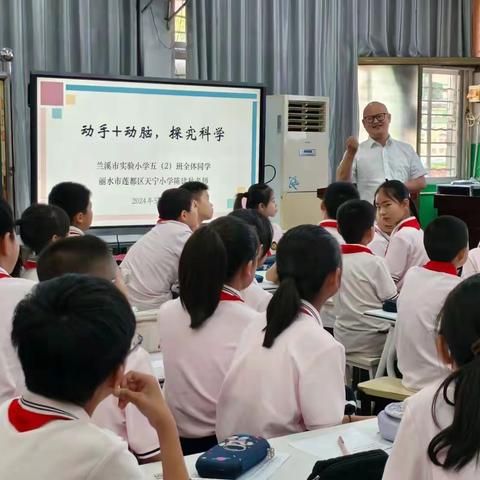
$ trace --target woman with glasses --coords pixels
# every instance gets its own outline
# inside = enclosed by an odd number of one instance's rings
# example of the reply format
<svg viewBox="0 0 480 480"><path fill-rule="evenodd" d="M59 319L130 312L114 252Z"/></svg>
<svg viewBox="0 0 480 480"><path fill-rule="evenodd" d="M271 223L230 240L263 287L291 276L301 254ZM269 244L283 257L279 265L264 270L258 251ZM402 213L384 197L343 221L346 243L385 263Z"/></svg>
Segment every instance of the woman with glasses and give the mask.
<svg viewBox="0 0 480 480"><path fill-rule="evenodd" d="M355 137L348 138L346 145L347 149L337 170L337 181L350 181L357 184L361 198L373 202L376 189L386 180L398 180L405 184L411 192L418 191L424 188L426 184L425 177L427 173L414 149L409 144L392 138L389 133L389 128L391 120L391 115L385 105L379 102L371 102L364 108L362 124L369 135L369 139L359 144Z"/></svg>

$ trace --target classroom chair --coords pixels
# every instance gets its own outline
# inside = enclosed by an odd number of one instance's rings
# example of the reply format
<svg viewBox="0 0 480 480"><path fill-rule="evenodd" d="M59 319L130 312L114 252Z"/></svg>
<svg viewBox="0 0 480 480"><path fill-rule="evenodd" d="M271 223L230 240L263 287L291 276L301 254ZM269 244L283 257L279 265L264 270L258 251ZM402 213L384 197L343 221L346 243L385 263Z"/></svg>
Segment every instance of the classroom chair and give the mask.
<svg viewBox="0 0 480 480"><path fill-rule="evenodd" d="M157 324L158 309L154 309L152 310L148 310L135 312L136 322L136 333L142 335L143 338L142 347L150 353L158 352L160 350L159 345L159 336Z"/></svg>
<svg viewBox="0 0 480 480"><path fill-rule="evenodd" d="M360 355L354 354L347 354L346 357L347 374L347 378L353 377L353 369L357 369L367 371L369 376L370 380L374 378L376 374L377 368L380 362L380 357L368 357Z"/></svg>

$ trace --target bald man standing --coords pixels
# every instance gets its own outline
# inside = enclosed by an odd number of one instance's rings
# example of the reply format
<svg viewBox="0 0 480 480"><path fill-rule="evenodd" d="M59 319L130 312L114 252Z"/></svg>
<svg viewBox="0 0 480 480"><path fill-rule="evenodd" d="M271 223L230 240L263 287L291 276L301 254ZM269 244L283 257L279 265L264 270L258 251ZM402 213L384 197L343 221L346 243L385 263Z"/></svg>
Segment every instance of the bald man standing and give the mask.
<svg viewBox="0 0 480 480"><path fill-rule="evenodd" d="M360 144L355 137L348 138L346 145L347 149L340 164L337 169L336 176L338 181L350 181L357 184L361 198L373 202L376 189L386 180L401 180L412 192L422 190L426 185L425 177L427 173L414 149L408 144L391 138L389 131L391 116L385 105L379 102L371 102L364 108L362 123L370 138Z"/></svg>

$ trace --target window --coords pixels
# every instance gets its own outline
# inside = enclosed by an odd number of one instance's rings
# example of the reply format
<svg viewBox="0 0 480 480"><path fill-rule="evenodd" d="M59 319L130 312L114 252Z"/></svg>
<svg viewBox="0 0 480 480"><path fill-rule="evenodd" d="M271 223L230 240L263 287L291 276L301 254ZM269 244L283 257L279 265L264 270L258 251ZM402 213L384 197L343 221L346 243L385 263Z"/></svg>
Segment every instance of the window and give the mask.
<svg viewBox="0 0 480 480"><path fill-rule="evenodd" d="M186 17L186 13L185 0L172 0L173 6L175 13L178 9L178 12L174 20L174 42L175 64L175 77L180 78L186 78L186 48L187 44Z"/></svg>
<svg viewBox="0 0 480 480"><path fill-rule="evenodd" d="M419 154L425 167L429 172L429 176L435 178L450 178L459 176L458 166L461 154L459 146L462 126L461 113L461 70L455 69L422 68L422 77L421 104L419 148Z"/></svg>

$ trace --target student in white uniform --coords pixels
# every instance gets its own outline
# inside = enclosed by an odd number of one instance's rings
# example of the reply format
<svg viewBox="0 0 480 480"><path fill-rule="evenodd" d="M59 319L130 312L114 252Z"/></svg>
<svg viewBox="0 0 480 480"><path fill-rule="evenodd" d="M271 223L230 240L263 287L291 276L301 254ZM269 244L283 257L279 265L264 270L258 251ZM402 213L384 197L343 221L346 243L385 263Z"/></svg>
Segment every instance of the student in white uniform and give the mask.
<svg viewBox="0 0 480 480"><path fill-rule="evenodd" d="M208 185L198 181L191 181L183 184L180 188L183 188L191 192L195 201L197 202L198 216L198 223L201 224L206 221L212 220L213 214L213 205L210 201L210 198L208 189Z"/></svg>
<svg viewBox="0 0 480 480"><path fill-rule="evenodd" d="M375 227L375 231L373 239L368 245L374 254L380 257L384 258L386 254L390 240L390 236L394 228L394 225L387 225L378 214L377 211Z"/></svg>
<svg viewBox="0 0 480 480"><path fill-rule="evenodd" d="M424 242L430 261L422 267L412 267L407 274L397 303L398 313L396 324L396 348L399 368L403 376L402 383L407 388L415 390L421 389L433 381L444 378L449 372L436 350L437 319L447 296L462 280L458 275L458 271L466 261L468 253L468 228L462 220L451 216L441 216L432 221L425 230Z"/></svg>
<svg viewBox="0 0 480 480"><path fill-rule="evenodd" d="M241 336L247 325L260 315L245 304L239 293L252 283L256 267L258 240L254 230L242 220L226 215L197 230L187 242L181 256L179 268L180 298L167 302L160 308L159 317L160 344L163 354L165 370L165 387L166 400L177 422L183 449L185 455L204 451L217 444L215 435L216 407L219 392Z"/></svg>
<svg viewBox="0 0 480 480"><path fill-rule="evenodd" d="M91 192L84 186L80 184L72 182L63 182L54 186L51 191L48 198L48 203L62 208L68 215L70 222L69 236L83 236L90 227L93 220L93 216L91 196Z"/></svg>
<svg viewBox="0 0 480 480"><path fill-rule="evenodd" d="M269 305L266 314L252 324L242 337L230 369L223 384L217 409L217 438L222 440L234 433L242 432L270 438L340 424L344 416L345 398L344 376L345 370L345 359L344 348L323 327L319 312L326 300L336 293L340 284L341 272L341 257L337 241L321 227L310 225L301 225L286 232L279 244L277 255L277 265L280 284Z"/></svg>
<svg viewBox="0 0 480 480"><path fill-rule="evenodd" d="M70 238L56 242L48 247L41 255L38 261L38 271L41 282L69 273L78 273L91 275L111 281L125 294L126 289L118 268L114 261L106 243L95 236L88 236ZM99 404L92 417L94 423L115 433L128 443L129 448L141 464L160 460L160 448L156 432L146 419L134 405L129 405L124 409L118 408L118 400L111 395ZM125 367L127 371L131 370L150 375L154 375L149 354L140 346L142 337L135 336L134 342L137 348L133 349L126 360Z"/></svg>
<svg viewBox="0 0 480 480"><path fill-rule="evenodd" d="M18 302L28 294L34 285L32 281L19 278L14 278L10 276L16 265L19 254L19 245L15 233L15 224L12 211L7 202L0 197L0 403L22 393L24 386L24 378L18 358L12 346L10 338L13 314Z"/></svg>
<svg viewBox="0 0 480 480"><path fill-rule="evenodd" d="M462 278L465 279L477 274L480 273L480 244L479 247L471 249L468 254L468 258L462 270Z"/></svg>
<svg viewBox="0 0 480 480"><path fill-rule="evenodd" d="M343 269L341 285L335 301L336 320L334 330L334 336L345 348L346 354L359 354L372 358L381 356L388 331L388 327L384 322L364 317L364 311L382 308L383 302L396 299L398 292L383 259L374 255L367 246L372 240L374 233L375 209L367 200L351 200L340 207L338 214L339 230L346 242L341 248L343 256Z"/></svg>
<svg viewBox="0 0 480 480"><path fill-rule="evenodd" d="M130 300L132 304L140 310L146 310L158 308L165 302L172 299L172 290L177 289L178 277L178 264L184 245L192 233L198 226L198 213L197 204L190 191L179 188L165 190L158 201L157 209L160 219L156 226L134 244L127 253L121 265L121 269L126 281Z"/></svg>
<svg viewBox="0 0 480 480"><path fill-rule="evenodd" d="M402 182L395 180L390 180L383 183L378 189L375 196L375 203L378 214L384 223L395 226L391 234L389 244L385 256L385 262L400 292L405 275L412 266L422 266L429 260L423 244L423 232L417 218L417 210L407 188Z"/></svg>
<svg viewBox="0 0 480 480"><path fill-rule="evenodd" d="M37 267L37 260L38 256L50 243L58 240L67 237L70 225L68 217L64 210L54 205L38 204L34 204L29 207L22 213L21 217L16 223L19 228L19 233L23 244L29 251L28 257L23 263L21 273L21 277L38 282Z"/></svg>
<svg viewBox="0 0 480 480"><path fill-rule="evenodd" d="M139 480L145 478L135 458L128 450L127 444L115 435L94 425L90 418L99 404L115 391L121 409L131 402L144 414L155 428L162 446L163 476L172 480L188 478L182 456L174 421L164 402L157 380L150 376L135 372L125 373L124 363L129 353L135 329L135 318L127 299L110 281L83 275L65 275L56 279L39 283L30 296L19 303L13 320L12 341L18 352L28 390L21 397L6 401L0 408L0 469L3 478L22 480L33 478L63 480Z"/></svg>
<svg viewBox="0 0 480 480"><path fill-rule="evenodd" d="M268 185L261 183L250 185L247 192L237 194L234 205L234 210L244 208L257 210L268 219L274 218L277 212L277 208L274 191ZM283 235L283 231L279 225L273 222L272 221L273 235L273 239L271 249L271 253L274 254L276 250L279 241Z"/></svg>
<svg viewBox="0 0 480 480"><path fill-rule="evenodd" d="M324 220L321 221L319 225L324 228L341 244L346 243L338 230L337 213L341 205L350 200L360 199L356 186L349 182L332 182L326 189L321 204L321 210Z"/></svg>
<svg viewBox="0 0 480 480"><path fill-rule="evenodd" d="M250 209L241 209L232 211L229 215L242 220L254 228L258 237L260 243L257 258L257 266L259 267L263 265L268 254L272 240L273 233L270 221L256 210ZM248 287L241 291L241 295L248 306L261 313L266 311L269 302L272 297L272 294L263 289L254 277L253 281Z"/></svg>
<svg viewBox="0 0 480 480"><path fill-rule="evenodd" d="M453 372L443 381L431 384L407 400L399 430L385 469L383 480L403 480L407 479L424 480L477 480L480 476L480 467L478 460L480 453L480 318L480 276L474 276L459 284L448 296L441 314L439 337L437 341L441 357Z"/></svg>

